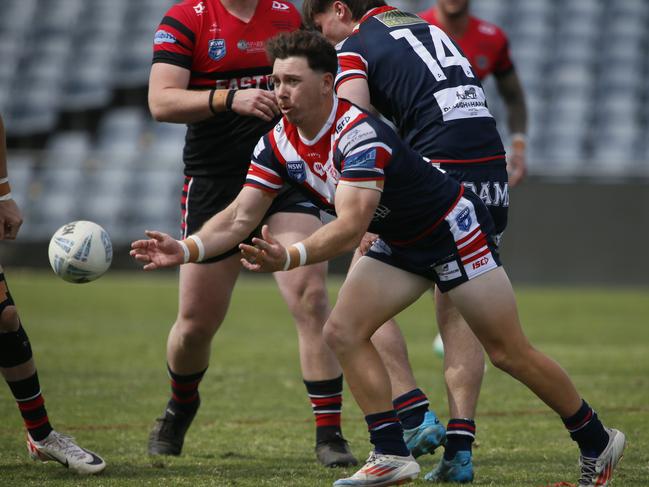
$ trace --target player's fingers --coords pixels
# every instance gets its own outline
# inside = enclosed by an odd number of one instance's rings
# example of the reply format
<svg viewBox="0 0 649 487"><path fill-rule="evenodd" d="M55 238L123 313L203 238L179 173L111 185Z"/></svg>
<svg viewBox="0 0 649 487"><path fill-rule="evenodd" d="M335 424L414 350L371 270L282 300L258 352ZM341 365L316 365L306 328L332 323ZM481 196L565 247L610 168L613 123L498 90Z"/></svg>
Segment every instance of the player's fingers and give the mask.
<svg viewBox="0 0 649 487"><path fill-rule="evenodd" d="M157 241L161 241L165 238L166 234L162 233L163 232L155 231L145 230L145 235Z"/></svg>
<svg viewBox="0 0 649 487"><path fill-rule="evenodd" d="M252 239L252 242L259 251L271 251L273 247L273 244L263 239L256 237Z"/></svg>
<svg viewBox="0 0 649 487"><path fill-rule="evenodd" d="M143 265L143 270L148 271L154 270L158 268L157 264L153 263L150 263L144 266Z"/></svg>
<svg viewBox="0 0 649 487"><path fill-rule="evenodd" d="M261 267L260 265L255 263L251 263L244 258L243 258L241 259L240 259L242 266L248 270L253 271L260 271Z"/></svg>
<svg viewBox="0 0 649 487"><path fill-rule="evenodd" d="M274 118L272 110L266 106L264 105L258 105L254 110L253 115L265 121L270 121Z"/></svg>
<svg viewBox="0 0 649 487"><path fill-rule="evenodd" d="M263 100L263 101L272 111L275 116L279 115L281 112L275 98L274 93L266 92L268 93L263 93L267 96Z"/></svg>

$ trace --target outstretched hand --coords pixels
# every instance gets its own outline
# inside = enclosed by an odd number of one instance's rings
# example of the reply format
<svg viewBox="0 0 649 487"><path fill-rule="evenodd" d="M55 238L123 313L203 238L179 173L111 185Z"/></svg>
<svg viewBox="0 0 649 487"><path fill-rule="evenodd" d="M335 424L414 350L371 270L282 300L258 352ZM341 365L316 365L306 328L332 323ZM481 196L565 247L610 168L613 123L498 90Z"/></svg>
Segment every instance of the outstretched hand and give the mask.
<svg viewBox="0 0 649 487"><path fill-rule="evenodd" d="M131 247L130 255L137 261L144 264L143 269L147 271L161 268L177 266L184 263L184 252L181 245L177 240L166 234L159 232L146 230L145 234L150 238L146 240L139 240L132 242Z"/></svg>
<svg viewBox="0 0 649 487"><path fill-rule="evenodd" d="M274 272L283 270L287 256L285 247L283 246L273 238L267 225L263 225L261 232L261 238L254 237L252 240L253 245L240 244L239 247L243 256L241 263L246 269L257 272Z"/></svg>

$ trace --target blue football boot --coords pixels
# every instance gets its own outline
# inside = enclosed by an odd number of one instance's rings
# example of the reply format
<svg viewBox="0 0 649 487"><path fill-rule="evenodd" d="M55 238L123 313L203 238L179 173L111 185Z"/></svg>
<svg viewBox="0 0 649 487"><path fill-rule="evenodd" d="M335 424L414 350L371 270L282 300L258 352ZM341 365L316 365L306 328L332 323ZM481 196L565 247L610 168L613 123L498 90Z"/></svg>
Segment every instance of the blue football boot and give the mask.
<svg viewBox="0 0 649 487"><path fill-rule="evenodd" d="M446 439L446 432L445 428L440 422L435 413L431 411L426 411L423 422L418 427L410 429L404 429L404 440L407 446L415 458L428 453L433 454L436 448L444 444Z"/></svg>
<svg viewBox="0 0 649 487"><path fill-rule="evenodd" d="M473 482L474 476L471 451L461 450L456 453L452 460L448 461L442 458L436 467L432 471L425 475L424 479L433 482L443 482L466 483Z"/></svg>

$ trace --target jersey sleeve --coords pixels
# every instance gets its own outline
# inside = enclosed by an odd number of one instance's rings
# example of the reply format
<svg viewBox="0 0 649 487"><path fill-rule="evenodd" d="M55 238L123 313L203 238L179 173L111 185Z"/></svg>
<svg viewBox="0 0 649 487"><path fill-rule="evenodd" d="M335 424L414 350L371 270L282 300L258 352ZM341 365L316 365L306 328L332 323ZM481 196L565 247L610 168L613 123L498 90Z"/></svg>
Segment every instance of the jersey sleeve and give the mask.
<svg viewBox="0 0 649 487"><path fill-rule="evenodd" d="M195 18L195 15L191 15L187 8L187 3L183 2L170 8L160 23L154 36L153 55L153 63L166 63L182 67L191 70L193 59L193 52L195 47L197 26Z"/></svg>
<svg viewBox="0 0 649 487"><path fill-rule="evenodd" d="M269 135L264 135L258 142L254 149L244 186L253 187L271 193L276 194L284 186L284 181L278 170L278 164L275 159L269 139Z"/></svg>
<svg viewBox="0 0 649 487"><path fill-rule="evenodd" d="M368 80L368 64L361 51L357 36L352 36L336 46L338 61L338 72L335 81L335 89L338 90L340 86L348 80L360 78Z"/></svg>
<svg viewBox="0 0 649 487"><path fill-rule="evenodd" d="M499 29L498 34L500 45L494 64L493 72L496 77L504 75L514 68L511 56L508 38L504 32Z"/></svg>
<svg viewBox="0 0 649 487"><path fill-rule="evenodd" d="M366 118L365 121L352 126L345 131L339 139L336 154L341 161L340 179L338 184L371 189L382 191L385 178L384 170L392 156L392 148L380 140L376 130Z"/></svg>

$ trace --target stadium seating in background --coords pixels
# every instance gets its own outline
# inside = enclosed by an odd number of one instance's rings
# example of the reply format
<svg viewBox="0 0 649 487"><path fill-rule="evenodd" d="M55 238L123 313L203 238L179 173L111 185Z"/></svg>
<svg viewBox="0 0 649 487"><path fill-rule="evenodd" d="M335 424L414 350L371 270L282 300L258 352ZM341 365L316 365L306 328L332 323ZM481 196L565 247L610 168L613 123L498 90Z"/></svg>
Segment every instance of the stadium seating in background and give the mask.
<svg viewBox="0 0 649 487"><path fill-rule="evenodd" d="M150 65L152 37L158 22L174 0L4 0L0 24L0 106L10 139L49 133L44 153L10 151L11 184L27 216L22 238L37 240L48 236L62 223L79 217L103 222L117 241L128 241L147 225L176 233L179 218L178 201L182 179L181 153L185 130L183 125L154 123L142 98L136 106L115 107L115 92L146 87ZM510 37L513 58L525 89L529 111L529 171L532 176L616 178L649 177L649 22L649 0L472 0L473 13L502 27ZM102 113L95 130L60 129L62 113ZM490 107L507 143L506 116L492 79L484 83ZM421 11L432 4L426 1L398 0L390 3L409 11Z"/></svg>

